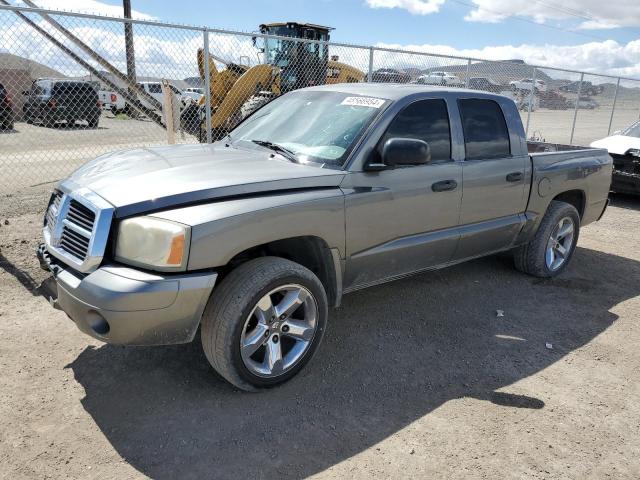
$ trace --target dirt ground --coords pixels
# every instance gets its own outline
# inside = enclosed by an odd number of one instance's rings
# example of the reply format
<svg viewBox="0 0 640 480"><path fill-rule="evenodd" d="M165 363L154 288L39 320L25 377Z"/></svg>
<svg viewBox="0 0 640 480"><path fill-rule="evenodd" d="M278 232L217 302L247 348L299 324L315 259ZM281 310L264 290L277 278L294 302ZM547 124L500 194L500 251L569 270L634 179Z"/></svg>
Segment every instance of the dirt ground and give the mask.
<svg viewBox="0 0 640 480"><path fill-rule="evenodd" d="M559 278L549 281L531 278L515 271L508 256L492 257L345 296L343 307L331 313L329 329L317 357L296 379L277 389L258 394L241 393L222 380L208 365L198 343L173 347L139 348L106 346L80 333L62 312L50 308L40 283L46 276L38 267L33 252L39 237L41 197L32 196L22 211L13 209L0 214L0 477L8 479L31 478L305 478L518 478L570 479L640 478L640 324L640 199L617 197L602 221L584 229L572 264Z"/></svg>

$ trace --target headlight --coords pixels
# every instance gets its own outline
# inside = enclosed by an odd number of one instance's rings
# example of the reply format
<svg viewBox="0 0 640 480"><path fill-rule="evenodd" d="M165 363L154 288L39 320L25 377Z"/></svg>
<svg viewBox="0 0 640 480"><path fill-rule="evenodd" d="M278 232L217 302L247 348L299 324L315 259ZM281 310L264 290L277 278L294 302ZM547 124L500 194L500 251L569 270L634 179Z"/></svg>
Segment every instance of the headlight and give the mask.
<svg viewBox="0 0 640 480"><path fill-rule="evenodd" d="M190 227L177 223L152 217L138 217L124 220L119 225L115 254L115 259L123 263L164 271L177 271L186 269L187 260L190 237Z"/></svg>

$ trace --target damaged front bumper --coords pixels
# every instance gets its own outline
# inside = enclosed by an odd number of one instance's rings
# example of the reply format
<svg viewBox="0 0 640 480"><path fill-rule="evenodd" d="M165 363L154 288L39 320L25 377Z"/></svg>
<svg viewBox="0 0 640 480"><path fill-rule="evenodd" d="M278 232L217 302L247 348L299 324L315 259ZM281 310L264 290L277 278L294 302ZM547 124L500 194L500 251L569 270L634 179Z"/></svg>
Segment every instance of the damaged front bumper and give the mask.
<svg viewBox="0 0 640 480"><path fill-rule="evenodd" d="M80 330L93 337L108 343L135 345L159 345L185 343L192 340L197 330L205 307L218 275L214 272L204 272L175 275L164 275L149 273L119 265L106 265L87 275L81 274L67 267L49 255L44 244L36 250L42 268L51 272L55 279L56 298L52 297L50 301L54 307L61 309L72 319Z"/></svg>

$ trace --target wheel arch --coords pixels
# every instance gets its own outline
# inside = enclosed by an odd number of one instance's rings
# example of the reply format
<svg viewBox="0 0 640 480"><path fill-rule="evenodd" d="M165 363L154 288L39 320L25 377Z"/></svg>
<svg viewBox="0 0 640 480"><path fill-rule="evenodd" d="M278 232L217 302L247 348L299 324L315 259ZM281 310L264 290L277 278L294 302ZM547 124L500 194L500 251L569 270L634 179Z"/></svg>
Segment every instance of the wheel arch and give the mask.
<svg viewBox="0 0 640 480"><path fill-rule="evenodd" d="M307 268L317 276L325 289L329 304L338 307L342 297L342 264L338 250L330 248L326 241L318 236L307 235L276 240L250 247L238 253L225 265L219 269L220 280L238 266L250 260L261 257L270 256L284 258L297 263Z"/></svg>
<svg viewBox="0 0 640 480"><path fill-rule="evenodd" d="M584 215L586 203L586 194L583 190L577 189L573 189L557 194L551 201L561 201L569 204L575 207L578 212L580 219L582 220Z"/></svg>

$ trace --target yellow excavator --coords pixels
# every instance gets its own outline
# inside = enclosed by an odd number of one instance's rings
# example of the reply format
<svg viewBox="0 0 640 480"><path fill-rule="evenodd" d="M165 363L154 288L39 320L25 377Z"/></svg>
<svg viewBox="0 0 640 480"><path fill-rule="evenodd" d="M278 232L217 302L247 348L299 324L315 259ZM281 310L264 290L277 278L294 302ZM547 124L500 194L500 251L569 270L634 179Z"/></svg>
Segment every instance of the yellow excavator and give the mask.
<svg viewBox="0 0 640 480"><path fill-rule="evenodd" d="M209 64L212 138L216 140L223 137L244 118L274 98L289 91L309 86L325 84L362 82L365 78L365 74L357 68L338 61L336 57L329 58L328 45L324 43L308 42L301 42L296 39L318 40L326 43L329 39L330 27L306 23L290 22L280 22L260 25L260 33L284 38L264 37L263 47L259 49L263 56L265 63L252 66L226 62L217 57L209 56ZM198 104L184 109L181 118L183 130L197 136L201 142L206 141L205 95ZM205 80L205 57L203 49L198 49L197 58L200 77ZM216 62L226 65L223 69L217 69ZM253 37L253 42L257 49L257 38Z"/></svg>

